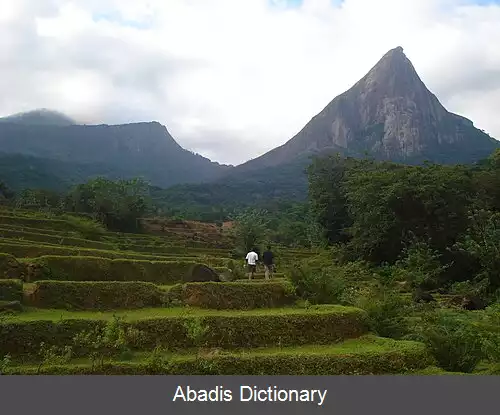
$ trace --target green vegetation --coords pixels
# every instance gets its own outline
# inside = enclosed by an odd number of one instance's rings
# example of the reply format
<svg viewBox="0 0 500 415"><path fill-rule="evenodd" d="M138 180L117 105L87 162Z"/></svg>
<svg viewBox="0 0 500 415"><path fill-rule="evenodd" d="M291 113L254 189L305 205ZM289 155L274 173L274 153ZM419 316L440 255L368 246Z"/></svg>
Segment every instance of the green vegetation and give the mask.
<svg viewBox="0 0 500 415"><path fill-rule="evenodd" d="M112 281L108 282L52 281L39 281L34 284L34 289L30 297L28 304L40 308L87 309L95 310L106 309L125 309L160 306L162 303L162 297L161 292L154 284L145 282L124 282Z"/></svg>
<svg viewBox="0 0 500 415"><path fill-rule="evenodd" d="M150 261L126 259L114 259L78 256L74 257L66 256L44 256L36 258L23 260L31 265L38 266L31 276L30 281L40 280L38 279L65 281L139 281L152 282L160 284L170 284L185 281L192 281L192 276L189 270L197 264L192 262L162 261Z"/></svg>
<svg viewBox="0 0 500 415"><path fill-rule="evenodd" d="M0 280L0 301L22 301L23 297L23 286L22 281L18 280L8 279L10 280Z"/></svg>
<svg viewBox="0 0 500 415"><path fill-rule="evenodd" d="M34 190L15 195L4 190L0 221L0 372L10 374L319 374L498 374L500 365L500 189L500 151L475 166L404 165L329 156L314 160L309 169L309 201L281 201L273 206L234 204L216 213L232 222L223 226L161 217L146 184L141 181L95 179L58 196ZM244 262L246 251L255 247L260 253L270 244L275 255L277 268L273 280L265 281L261 263L255 280L248 280Z"/></svg>
<svg viewBox="0 0 500 415"><path fill-rule="evenodd" d="M232 349L262 347L281 347L297 345L337 343L345 339L355 338L366 333L364 312L358 308L328 307L319 310L270 309L234 312L228 310L223 312L212 310L190 312L184 309L157 310L157 316L149 310L113 312L104 313L88 312L71 313L67 311L28 311L25 318L21 312L19 316L7 317L0 327L0 331L3 341L0 347L0 353L36 358L36 345L43 344L61 347L71 344L70 340L79 333L94 328L105 327L116 317L128 317L123 319L125 325L140 331L142 335L140 341L132 345L135 350L151 350L157 346L172 350L177 350L195 347L201 343L206 348ZM189 337L187 333L191 332L192 320L201 321L202 325L209 327L200 338ZM85 350L80 353L85 356Z"/></svg>
<svg viewBox="0 0 500 415"><path fill-rule="evenodd" d="M11 374L109 374L125 374L133 375L147 374L232 375L368 375L395 374L411 370L423 369L431 362L423 347L417 343L407 342L395 342L390 340L367 337L346 342L337 346L324 346L253 350L237 352L223 352L212 355L187 356L182 354L169 354L161 356L160 364L152 365L150 360L140 356L124 361L117 358L105 362L100 366L88 361L76 360L74 364L63 364L47 366L38 372L37 367L26 365L9 369Z"/></svg>

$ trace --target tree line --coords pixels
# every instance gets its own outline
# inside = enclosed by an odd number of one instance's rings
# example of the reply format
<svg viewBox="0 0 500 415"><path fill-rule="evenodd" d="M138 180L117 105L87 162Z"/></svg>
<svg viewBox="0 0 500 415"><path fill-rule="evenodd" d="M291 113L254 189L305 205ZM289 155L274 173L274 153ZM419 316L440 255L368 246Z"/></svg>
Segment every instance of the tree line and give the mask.
<svg viewBox="0 0 500 415"><path fill-rule="evenodd" d="M407 265L407 272L414 275L414 284L426 288L435 288L457 283L467 283L488 295L496 295L500 285L500 151L496 150L488 159L474 165L446 165L426 164L417 166L330 156L316 159L309 167L309 197L312 216L321 229L321 236L328 245L337 247L345 261L365 261L373 266L384 267Z"/></svg>

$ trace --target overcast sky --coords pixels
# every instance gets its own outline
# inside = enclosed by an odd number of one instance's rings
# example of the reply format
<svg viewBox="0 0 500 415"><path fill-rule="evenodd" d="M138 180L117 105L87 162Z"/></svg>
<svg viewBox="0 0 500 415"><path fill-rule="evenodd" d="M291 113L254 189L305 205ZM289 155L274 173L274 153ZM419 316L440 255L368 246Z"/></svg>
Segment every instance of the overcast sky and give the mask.
<svg viewBox="0 0 500 415"><path fill-rule="evenodd" d="M259 155L287 141L336 96L350 87L370 69L386 51L401 45L423 80L449 110L465 116L494 137L500 138L500 1L468 0L128 0L0 0L0 117L41 107L55 109L86 123L120 123L156 120L165 125L182 146L223 163L237 164Z"/></svg>

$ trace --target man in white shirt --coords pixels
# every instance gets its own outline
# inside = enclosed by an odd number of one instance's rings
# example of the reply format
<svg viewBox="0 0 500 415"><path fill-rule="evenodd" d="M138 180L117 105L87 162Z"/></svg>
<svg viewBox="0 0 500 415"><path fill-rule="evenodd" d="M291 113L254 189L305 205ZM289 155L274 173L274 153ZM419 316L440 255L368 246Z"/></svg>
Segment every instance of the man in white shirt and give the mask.
<svg viewBox="0 0 500 415"><path fill-rule="evenodd" d="M256 271L256 264L258 260L258 256L254 249L247 254L246 259L248 267L249 277L250 281L253 277Z"/></svg>

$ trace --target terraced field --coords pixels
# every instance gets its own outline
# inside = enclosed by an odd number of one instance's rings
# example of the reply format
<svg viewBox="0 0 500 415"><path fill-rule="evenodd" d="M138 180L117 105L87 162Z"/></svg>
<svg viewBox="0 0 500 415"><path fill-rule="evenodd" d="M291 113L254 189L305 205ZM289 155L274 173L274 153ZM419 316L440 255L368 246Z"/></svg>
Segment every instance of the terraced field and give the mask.
<svg viewBox="0 0 500 415"><path fill-rule="evenodd" d="M300 305L285 273L278 273L268 282L260 272L252 282L243 277L243 259L231 260L229 250L205 241L179 237L183 232L173 235L139 235L107 233L96 240L85 237L72 220L65 218L44 218L29 212L2 210L0 214L0 360L9 363L5 372L11 374L273 374L317 375L414 373L431 368L434 364L422 344L379 338L367 332L365 311L359 309L331 305L307 307ZM293 258L314 254L306 251L280 250L277 267Z"/></svg>

